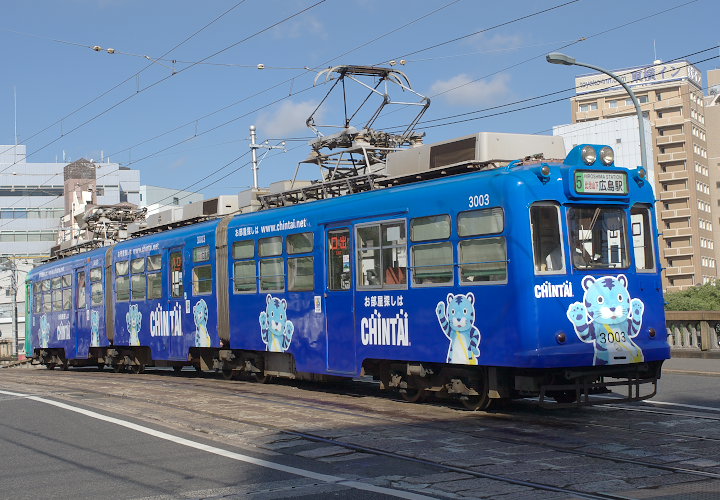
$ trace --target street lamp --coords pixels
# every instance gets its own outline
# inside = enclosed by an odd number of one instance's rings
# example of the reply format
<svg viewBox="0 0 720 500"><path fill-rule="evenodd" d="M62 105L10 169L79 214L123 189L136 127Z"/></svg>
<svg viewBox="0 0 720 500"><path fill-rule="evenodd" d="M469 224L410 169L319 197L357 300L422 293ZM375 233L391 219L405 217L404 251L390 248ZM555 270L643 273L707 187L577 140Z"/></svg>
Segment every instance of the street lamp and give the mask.
<svg viewBox="0 0 720 500"><path fill-rule="evenodd" d="M638 126L640 137L641 159L642 166L647 169L648 167L647 163L646 148L644 126L644 122L640 105L632 89L623 82L617 75L606 69L593 65L576 61L575 58L559 52L553 52L546 55L546 61L553 64L572 65L586 67L608 75L619 83L626 91L630 96L635 107L638 120Z"/></svg>

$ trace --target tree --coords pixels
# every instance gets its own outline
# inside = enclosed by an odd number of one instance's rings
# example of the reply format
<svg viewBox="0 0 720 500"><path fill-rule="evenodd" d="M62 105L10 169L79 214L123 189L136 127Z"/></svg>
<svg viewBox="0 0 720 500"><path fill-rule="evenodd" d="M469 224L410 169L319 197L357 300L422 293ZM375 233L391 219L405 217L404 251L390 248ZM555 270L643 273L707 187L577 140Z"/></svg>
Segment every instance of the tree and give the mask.
<svg viewBox="0 0 720 500"><path fill-rule="evenodd" d="M682 291L674 292L670 292L665 295L666 303L666 310L675 311L708 310L720 310L720 282L714 282L695 286Z"/></svg>

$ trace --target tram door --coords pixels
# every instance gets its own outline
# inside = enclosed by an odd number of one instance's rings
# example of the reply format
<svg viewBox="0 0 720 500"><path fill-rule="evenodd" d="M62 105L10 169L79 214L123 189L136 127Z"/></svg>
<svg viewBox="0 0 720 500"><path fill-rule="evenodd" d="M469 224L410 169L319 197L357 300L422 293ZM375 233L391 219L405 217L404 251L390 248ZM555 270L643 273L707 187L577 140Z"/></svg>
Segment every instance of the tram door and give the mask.
<svg viewBox="0 0 720 500"><path fill-rule="evenodd" d="M186 300L187 294L185 288L184 265L184 247L175 247L168 250L169 272L169 288L167 310L173 312L177 310L181 311L180 317L185 318L188 312L186 304ZM171 335L168 337L170 344L168 351L171 359L182 359L186 357L188 353L184 342L184 338ZM183 323L181 331L185 332L185 326Z"/></svg>
<svg viewBox="0 0 720 500"><path fill-rule="evenodd" d="M351 374L356 371L355 360L355 341L354 328L355 322L352 283L352 244L350 228L335 228L326 231L326 254L327 258L325 294L325 309L327 344L327 371Z"/></svg>
<svg viewBox="0 0 720 500"><path fill-rule="evenodd" d="M90 316L88 306L88 291L86 275L86 268L75 269L75 292L73 299L72 310L75 316L72 321L75 333L76 345L76 357L87 357L91 341L90 336Z"/></svg>

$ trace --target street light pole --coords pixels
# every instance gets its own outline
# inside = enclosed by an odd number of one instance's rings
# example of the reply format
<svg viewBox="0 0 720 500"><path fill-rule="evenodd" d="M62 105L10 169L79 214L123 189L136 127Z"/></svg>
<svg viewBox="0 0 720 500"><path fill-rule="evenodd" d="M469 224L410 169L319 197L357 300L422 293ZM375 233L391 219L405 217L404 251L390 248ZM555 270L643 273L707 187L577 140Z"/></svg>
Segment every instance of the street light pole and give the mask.
<svg viewBox="0 0 720 500"><path fill-rule="evenodd" d="M553 52L546 55L546 61L553 64L572 65L586 67L608 75L619 83L626 91L630 96L635 108L638 120L638 128L640 137L641 161L643 167L648 169L644 125L644 121L640 105L632 89L627 85L615 74L608 70L591 64L579 62L572 57L559 52Z"/></svg>

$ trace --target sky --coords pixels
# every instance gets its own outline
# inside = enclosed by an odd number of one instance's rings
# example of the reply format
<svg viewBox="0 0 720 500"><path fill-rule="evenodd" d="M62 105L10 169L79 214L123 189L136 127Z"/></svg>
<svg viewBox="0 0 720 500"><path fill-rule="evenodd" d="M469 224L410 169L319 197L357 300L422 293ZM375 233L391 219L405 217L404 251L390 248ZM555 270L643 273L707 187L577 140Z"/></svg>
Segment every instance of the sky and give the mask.
<svg viewBox="0 0 720 500"><path fill-rule="evenodd" d="M416 92L432 100L418 128L426 133L426 144L479 132L552 133L552 125L569 123L575 76L588 73L582 68L547 64L544 54L560 50L584 62L615 70L677 59L692 61L703 72L720 67L715 0L574 0L485 2L480 0L204 0L4 0L0 28L0 48L4 69L0 74L0 144L20 143L26 145L29 163L104 158L141 171L141 183L202 192L207 197L236 193L252 185L252 172L248 165L249 125L256 125L259 142L277 145L285 138L287 149L269 149L260 166L261 185L293 177L297 164L311 152L307 141L315 136L304 122L322 101L331 84L318 71L336 65L389 65L405 73ZM379 129L406 125L419 108L395 106L377 120ZM342 101L334 93L318 110L315 123L343 123ZM418 102L416 95L390 88L392 99ZM359 86L346 86L351 100L365 97ZM298 178L316 176L304 166Z"/></svg>

